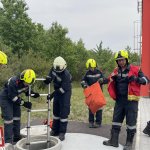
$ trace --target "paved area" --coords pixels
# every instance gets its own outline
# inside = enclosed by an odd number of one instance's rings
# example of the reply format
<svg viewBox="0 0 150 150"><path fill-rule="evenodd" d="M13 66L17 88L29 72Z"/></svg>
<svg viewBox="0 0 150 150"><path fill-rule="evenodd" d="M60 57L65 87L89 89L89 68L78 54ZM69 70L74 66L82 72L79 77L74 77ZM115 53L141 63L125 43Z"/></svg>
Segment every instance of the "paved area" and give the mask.
<svg viewBox="0 0 150 150"><path fill-rule="evenodd" d="M137 126L137 130L135 146L135 150L150 150L150 137L147 135L146 135L142 132L145 127L146 127L147 123L148 120L149 122L150 118L150 98L141 98L140 102L139 103L139 110L138 117Z"/></svg>
<svg viewBox="0 0 150 150"><path fill-rule="evenodd" d="M139 108L137 124L137 133L134 140L135 141L133 149L136 150L150 150L150 137L146 135L142 132L146 125L147 125L147 121L149 121L150 119L150 98L141 98L141 99L139 102ZM110 133L111 125L107 125L103 124L102 127L98 128L92 128L92 129L88 127L88 123L82 122L73 121L69 121L68 126L68 128L67 132L70 133L83 133L100 136L105 138L109 138L110 137ZM122 128L119 139L119 143L122 145L124 145L126 140L126 129L127 128L123 127ZM37 125L42 124L42 120L33 120L35 121L31 122L31 125ZM24 126L23 124L22 128Z"/></svg>
<svg viewBox="0 0 150 150"><path fill-rule="evenodd" d="M123 148L122 144L121 146L120 144L118 148L114 147L106 146L102 144L104 140L108 140L106 138L94 135L81 133L67 133L66 136L66 140L63 141L62 144L61 150L122 150Z"/></svg>
<svg viewBox="0 0 150 150"><path fill-rule="evenodd" d="M99 128L90 128L88 127L88 123L84 122L73 121L69 121L68 126L67 132L70 133L84 133L88 134L95 135L103 137L108 138L110 137L110 133L111 125L108 125L104 124ZM119 138L119 143L122 145L124 145L126 140L126 128L124 127L122 127L121 132ZM41 120L35 120L31 122L31 125L38 125L42 124L43 121ZM26 127L25 126L23 123L22 128Z"/></svg>

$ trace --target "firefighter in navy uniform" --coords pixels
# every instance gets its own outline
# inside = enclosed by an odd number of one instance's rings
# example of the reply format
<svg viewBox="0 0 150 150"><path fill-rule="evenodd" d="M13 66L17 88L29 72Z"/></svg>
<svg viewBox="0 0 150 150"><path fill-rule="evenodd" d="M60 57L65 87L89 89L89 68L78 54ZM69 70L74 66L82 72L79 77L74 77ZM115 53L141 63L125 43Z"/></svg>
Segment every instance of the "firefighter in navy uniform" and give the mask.
<svg viewBox="0 0 150 150"><path fill-rule="evenodd" d="M7 63L7 56L4 52L0 51L0 68L2 73L2 69L6 67ZM1 116L3 119L3 115L1 111ZM0 107L1 105L1 100L0 102Z"/></svg>
<svg viewBox="0 0 150 150"><path fill-rule="evenodd" d="M97 64L95 60L93 59L88 59L86 63L86 69L88 69L88 70L83 78L81 82L81 86L84 88L87 88L85 87L90 86L98 81L99 81L101 88L102 90L102 85L105 84L109 83L108 82L108 79L104 78L104 77L103 73L99 70L97 68ZM92 113L90 109L89 110L89 128L96 128L101 126L102 120L102 107L101 109L97 111L95 115ZM94 116L96 116L96 120L94 120Z"/></svg>
<svg viewBox="0 0 150 150"><path fill-rule="evenodd" d="M144 85L148 83L148 80L144 75L140 68L141 67L130 65L128 59L128 52L124 50L121 50L115 54L115 58L116 62L118 65L118 67L114 69L113 73L110 76L110 81L108 84L108 90L111 97L116 101L114 109L112 127L111 132L111 136L110 140L102 142L104 143L102 144L109 146L118 147L119 145L118 141L119 137L119 133L124 119L126 117L127 134L126 143L123 150L130 150L132 149L133 139L136 132L137 115L138 111L138 101L140 97L140 88L141 84Z"/></svg>
<svg viewBox="0 0 150 150"><path fill-rule="evenodd" d="M0 93L1 108L3 116L4 122L4 131L5 143L11 143L19 141L21 139L20 130L20 124L21 110L20 106L24 106L26 108L31 109L32 103L23 101L23 100L19 95L24 92L27 95L29 95L28 91L29 87L30 84L34 83L36 77L34 71L30 69L26 69L28 70L24 70L19 76L15 76L11 77L8 81L4 86L4 87ZM33 96L32 97L36 98L40 96L39 94L32 91Z"/></svg>
<svg viewBox="0 0 150 150"><path fill-rule="evenodd" d="M54 96L53 105L53 122L51 134L53 136L58 136L59 134L59 138L62 142L65 138L65 134L67 129L68 120L68 116L70 113L70 107L71 89L72 89L71 84L71 78L72 78L69 72L66 68L67 66L66 62L63 58L59 56L54 59L53 66L48 75L44 81L44 83L48 84L52 81L53 81L54 87L54 92L48 96L50 97L46 98L51 100Z"/></svg>

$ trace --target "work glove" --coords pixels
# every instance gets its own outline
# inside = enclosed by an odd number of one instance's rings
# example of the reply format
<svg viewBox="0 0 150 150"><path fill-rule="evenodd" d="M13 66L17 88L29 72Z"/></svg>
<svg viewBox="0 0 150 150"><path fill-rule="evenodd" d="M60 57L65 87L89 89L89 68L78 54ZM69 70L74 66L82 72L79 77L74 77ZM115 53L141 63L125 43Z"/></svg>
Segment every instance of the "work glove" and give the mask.
<svg viewBox="0 0 150 150"><path fill-rule="evenodd" d="M48 94L47 98L48 102L50 99L50 102L53 98L55 93L55 91L50 94Z"/></svg>
<svg viewBox="0 0 150 150"><path fill-rule="evenodd" d="M19 106L22 106L24 102L24 100L22 98L18 97L18 98L14 103Z"/></svg>
<svg viewBox="0 0 150 150"><path fill-rule="evenodd" d="M138 77L131 75L133 76L130 76L128 80L129 80L129 83L134 81L139 84L144 84L145 80L141 79L143 78Z"/></svg>
<svg viewBox="0 0 150 150"><path fill-rule="evenodd" d="M47 84L51 83L52 79L51 77L47 76L45 80L43 81L46 85Z"/></svg>
<svg viewBox="0 0 150 150"><path fill-rule="evenodd" d="M31 109L32 107L32 103L30 102L26 102L24 101L22 105L23 106L28 109Z"/></svg>
<svg viewBox="0 0 150 150"><path fill-rule="evenodd" d="M36 92L33 92L31 89L31 97L36 98L40 97L40 94ZM29 91L28 91L24 94L27 96L29 96Z"/></svg>
<svg viewBox="0 0 150 150"><path fill-rule="evenodd" d="M18 98L14 103L19 106L24 106L26 108L31 109L32 105L32 103L30 102L25 102L22 98L18 97Z"/></svg>
<svg viewBox="0 0 150 150"><path fill-rule="evenodd" d="M35 92L31 94L34 94L30 97L36 98L40 97L40 94Z"/></svg>
<svg viewBox="0 0 150 150"><path fill-rule="evenodd" d="M129 77L128 80L129 83L134 81L137 82L138 78L135 76L133 75Z"/></svg>
<svg viewBox="0 0 150 150"><path fill-rule="evenodd" d="M146 83L145 79L138 77L137 76L136 81L138 84L142 84L145 85ZM148 80L147 79L147 81L148 81Z"/></svg>
<svg viewBox="0 0 150 150"><path fill-rule="evenodd" d="M89 86L84 82L86 81L81 81L81 85L83 89L87 88Z"/></svg>
<svg viewBox="0 0 150 150"><path fill-rule="evenodd" d="M110 78L114 81L116 81L117 77L117 75L115 75Z"/></svg>
<svg viewBox="0 0 150 150"><path fill-rule="evenodd" d="M104 80L103 78L99 78L98 81L100 84L103 84Z"/></svg>

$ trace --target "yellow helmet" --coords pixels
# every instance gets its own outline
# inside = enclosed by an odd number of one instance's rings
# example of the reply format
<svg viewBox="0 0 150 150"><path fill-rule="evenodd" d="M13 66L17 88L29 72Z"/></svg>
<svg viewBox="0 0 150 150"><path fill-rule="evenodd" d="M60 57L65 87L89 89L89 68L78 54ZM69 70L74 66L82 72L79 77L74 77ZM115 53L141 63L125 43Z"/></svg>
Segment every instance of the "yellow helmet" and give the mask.
<svg viewBox="0 0 150 150"><path fill-rule="evenodd" d="M125 50L121 50L115 54L115 60L118 60L124 58L128 60L128 52Z"/></svg>
<svg viewBox="0 0 150 150"><path fill-rule="evenodd" d="M20 80L23 80L25 83L30 84L34 83L36 78L35 72L31 69L27 69L23 71L20 76Z"/></svg>
<svg viewBox="0 0 150 150"><path fill-rule="evenodd" d="M95 60L93 59L88 59L86 63L86 67L87 69L92 68L96 68L97 66L97 64Z"/></svg>
<svg viewBox="0 0 150 150"><path fill-rule="evenodd" d="M0 51L0 64L8 65L7 64L7 56L4 52Z"/></svg>

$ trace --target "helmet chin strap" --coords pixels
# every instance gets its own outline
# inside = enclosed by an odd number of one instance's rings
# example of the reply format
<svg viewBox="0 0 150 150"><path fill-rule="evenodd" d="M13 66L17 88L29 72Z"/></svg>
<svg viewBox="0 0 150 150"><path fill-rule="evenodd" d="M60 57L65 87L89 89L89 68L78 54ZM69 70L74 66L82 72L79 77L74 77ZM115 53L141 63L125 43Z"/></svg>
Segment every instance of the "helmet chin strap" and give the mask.
<svg viewBox="0 0 150 150"><path fill-rule="evenodd" d="M65 69L61 70L56 70L54 67L54 71L58 73L62 73Z"/></svg>

